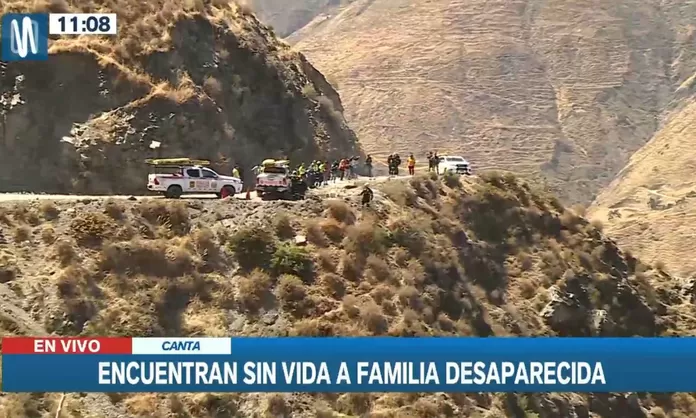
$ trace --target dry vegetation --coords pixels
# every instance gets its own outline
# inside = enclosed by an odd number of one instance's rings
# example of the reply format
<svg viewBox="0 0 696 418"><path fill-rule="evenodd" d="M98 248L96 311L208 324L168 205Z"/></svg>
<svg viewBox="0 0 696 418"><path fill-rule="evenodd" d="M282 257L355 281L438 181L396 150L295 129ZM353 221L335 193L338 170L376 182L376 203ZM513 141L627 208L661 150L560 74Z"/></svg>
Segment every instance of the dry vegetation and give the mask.
<svg viewBox="0 0 696 418"><path fill-rule="evenodd" d="M384 160L389 152L414 153L422 160L427 150L462 153L480 168L496 168L532 174L542 173L564 201L588 204L627 162L630 156L653 137L672 109L694 93L695 32L696 3L673 0L618 0L605 2L590 0L437 0L425 2L386 0L332 2L346 7L326 13L326 2L315 0L297 0L292 9L310 9L316 19L287 38L340 88L348 121L357 132L366 151ZM270 24L283 26L296 15L283 13L286 3L272 0L253 1Z"/></svg>
<svg viewBox="0 0 696 418"><path fill-rule="evenodd" d="M685 108L675 113L654 139L635 154L613 183L599 195L588 212L589 217L596 219L606 225L606 233L642 259L655 263L661 262L670 272L686 278L696 278L696 259L693 255L693 249L696 245L696 180L693 174L696 163L693 150L696 145L696 138L690 128L696 124L696 103L690 102Z"/></svg>
<svg viewBox="0 0 696 418"><path fill-rule="evenodd" d="M407 182L387 181L377 187L373 208L359 210L357 190L346 190L344 198L324 201L313 199L281 206L273 202L86 201L78 204L27 204L3 207L0 229L9 244L1 246L0 288L9 304L0 319L4 335L25 334L160 336L291 335L315 336L352 335L428 336L445 335L479 336L550 335L569 336L694 335L696 313L684 290L671 276L624 253L593 224L514 177L494 173L472 181L448 177L438 180L423 175ZM653 416L686 417L694 415L696 403L690 395L551 394L547 395L455 394L170 394L117 394L97 401L69 395L64 416L83 416L91 409L113 408L117 415L214 417L257 416L337 417L367 415L376 417L545 416L560 418L589 411L600 416L633 416L636 395ZM0 395L0 408L7 417L39 416L55 409L57 396L31 395ZM294 235L307 235L308 245L297 246Z"/></svg>

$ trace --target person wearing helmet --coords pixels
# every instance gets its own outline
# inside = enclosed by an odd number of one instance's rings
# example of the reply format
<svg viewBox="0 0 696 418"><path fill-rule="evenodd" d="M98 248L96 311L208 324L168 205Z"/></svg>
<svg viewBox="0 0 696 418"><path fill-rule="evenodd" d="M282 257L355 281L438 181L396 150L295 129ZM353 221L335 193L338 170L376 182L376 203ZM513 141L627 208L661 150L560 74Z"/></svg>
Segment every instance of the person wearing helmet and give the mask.
<svg viewBox="0 0 696 418"><path fill-rule="evenodd" d="M361 193L362 201L362 206L368 206L369 204L372 200L374 196L373 192L369 186L365 185Z"/></svg>

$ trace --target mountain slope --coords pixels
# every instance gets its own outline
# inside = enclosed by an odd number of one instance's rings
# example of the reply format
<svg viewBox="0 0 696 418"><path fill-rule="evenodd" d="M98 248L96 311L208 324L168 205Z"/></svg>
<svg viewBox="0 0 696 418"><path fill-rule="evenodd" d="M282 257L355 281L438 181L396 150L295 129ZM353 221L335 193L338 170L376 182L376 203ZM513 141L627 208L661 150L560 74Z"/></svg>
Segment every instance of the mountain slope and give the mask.
<svg viewBox="0 0 696 418"><path fill-rule="evenodd" d="M302 0L289 2L284 0L250 0L248 3L257 14L262 21L272 25L278 35L284 37L292 34L312 21L316 17L333 11L353 0Z"/></svg>
<svg viewBox="0 0 696 418"><path fill-rule="evenodd" d="M183 336L387 335L396 336L628 336L695 335L696 307L691 301L691 286L628 255L590 223L513 176L492 173L478 179L418 176L408 181L392 180L372 185L376 195L371 208L360 209L360 187L331 191L338 199L328 199L321 189L311 192L307 200L295 202L260 202L237 200L104 200L69 202L0 203L0 331L3 335L55 333L59 335ZM661 416L694 417L696 402L690 394L457 394L397 393L343 394L121 393L99 399L69 394L63 410L63 417L105 416L110 417L330 417L363 416L395 418L538 416L552 418L600 416L605 417ZM0 394L0 416L11 418L45 415L56 408L58 394ZM307 237L306 246L296 245L297 234Z"/></svg>
<svg viewBox="0 0 696 418"><path fill-rule="evenodd" d="M624 0L609 2L590 0L449 1L363 0L353 2L330 18L320 17L288 38L337 84L345 103L347 117L369 152L384 156L387 151L416 152L422 157L427 149L463 153L479 167L494 167L528 173L543 173L567 202L589 202L627 162L630 155L647 142L657 130L665 109L671 109L685 93L675 94L694 67L693 19L696 15L696 2Z"/></svg>
<svg viewBox="0 0 696 418"><path fill-rule="evenodd" d="M206 2L164 0L133 4L128 0L84 2L81 11L113 11L119 14L120 31L118 37L62 37L51 42L48 62L0 63L0 190L94 193L142 193L147 171L143 159L158 156L188 156L213 160L213 166L229 174L235 162L249 170L263 158L284 156L307 159L322 155L358 154L356 134L345 124L339 95L303 55L293 51L246 10L226 1ZM37 2L30 4L38 10L70 11L66 3L52 2L47 5ZM3 3L4 11L32 11L25 1ZM158 141L162 146L156 151L149 146Z"/></svg>
<svg viewBox="0 0 696 418"><path fill-rule="evenodd" d="M662 261L669 271L684 276L696 274L696 259L693 255L693 250L696 246L696 155L696 137L692 131L696 123L696 101L691 101L668 122L651 141L635 154L613 182L600 194L588 211L588 216L601 220L606 226L606 232L643 259L650 262Z"/></svg>

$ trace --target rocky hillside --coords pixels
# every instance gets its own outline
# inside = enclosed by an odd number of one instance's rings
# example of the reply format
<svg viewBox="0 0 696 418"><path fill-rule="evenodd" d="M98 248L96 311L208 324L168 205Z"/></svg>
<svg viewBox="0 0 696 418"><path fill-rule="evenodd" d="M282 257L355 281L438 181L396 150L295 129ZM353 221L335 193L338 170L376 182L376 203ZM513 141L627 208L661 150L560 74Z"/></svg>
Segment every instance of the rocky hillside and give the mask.
<svg viewBox="0 0 696 418"><path fill-rule="evenodd" d="M345 124L340 97L323 76L301 55L280 40L247 9L226 1L209 2L161 0L142 3L121 0L80 2L81 8L71 8L63 1L31 3L36 10L118 12L119 21L118 37L62 37L51 42L48 62L0 63L0 191L22 190L64 193L142 193L147 170L142 161L149 157L188 156L213 160L215 167L227 173L236 162L249 169L262 158L286 156L297 158L359 152L355 135ZM3 12L29 10L25 1L3 2ZM154 141L162 144L158 151L151 148Z"/></svg>
<svg viewBox="0 0 696 418"><path fill-rule="evenodd" d="M121 200L84 201L77 203L43 201L1 205L0 333L4 334L119 335L134 336L201 335L259 335L528 336L628 336L693 335L696 327L692 287L628 255L591 223L512 176L490 174L479 180L437 179L419 176L409 182L387 181L377 186L372 209L358 209L359 188L339 192L336 200L317 195L301 202ZM99 416L198 417L264 416L321 417L369 416L384 417L540 416L545 417L690 417L696 415L696 402L689 394L288 394L121 394L110 396L69 394L64 406L63 417L89 416L97 410ZM7 417L39 416L55 410L58 396L52 394L0 395L0 408Z"/></svg>
<svg viewBox="0 0 696 418"><path fill-rule="evenodd" d="M431 149L466 154L479 168L492 167L527 173L542 173L565 201L588 203L611 181L633 153L650 140L667 114L680 106L680 101L692 94L696 47L694 42L696 2L668 0L620 0L614 1L578 0L453 1L361 0L352 2L331 17L320 16L288 39L339 87L349 123L357 131L366 150L385 158L388 151L424 153Z"/></svg>
<svg viewBox="0 0 696 418"><path fill-rule="evenodd" d="M588 216L598 219L606 225L606 232L643 259L652 262L660 262L670 271L685 277L696 274L696 260L693 256L693 250L696 246L696 179L694 175L696 171L696 137L693 133L693 128L696 124L696 102L690 102L684 109L675 113L671 119L648 144L635 154L613 182L602 192L590 208Z"/></svg>

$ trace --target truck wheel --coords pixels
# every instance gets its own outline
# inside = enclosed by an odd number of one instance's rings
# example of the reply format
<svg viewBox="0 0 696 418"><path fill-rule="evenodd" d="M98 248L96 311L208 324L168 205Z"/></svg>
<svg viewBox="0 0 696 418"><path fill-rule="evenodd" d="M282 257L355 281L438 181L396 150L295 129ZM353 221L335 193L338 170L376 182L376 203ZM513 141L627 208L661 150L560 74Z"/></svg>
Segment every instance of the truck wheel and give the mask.
<svg viewBox="0 0 696 418"><path fill-rule="evenodd" d="M258 197L260 198L263 197L264 194L263 191L259 190L256 192Z"/></svg>
<svg viewBox="0 0 696 418"><path fill-rule="evenodd" d="M170 198L176 199L180 198L183 193L181 186L177 185L173 185L168 187L167 191L165 193L165 197Z"/></svg>
<svg viewBox="0 0 696 418"><path fill-rule="evenodd" d="M235 196L234 195L236 191L234 187L227 185L221 189L225 191L221 193L221 197L223 194L229 197Z"/></svg>

